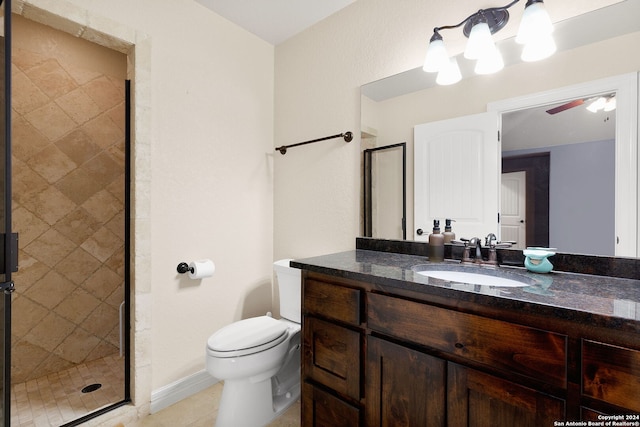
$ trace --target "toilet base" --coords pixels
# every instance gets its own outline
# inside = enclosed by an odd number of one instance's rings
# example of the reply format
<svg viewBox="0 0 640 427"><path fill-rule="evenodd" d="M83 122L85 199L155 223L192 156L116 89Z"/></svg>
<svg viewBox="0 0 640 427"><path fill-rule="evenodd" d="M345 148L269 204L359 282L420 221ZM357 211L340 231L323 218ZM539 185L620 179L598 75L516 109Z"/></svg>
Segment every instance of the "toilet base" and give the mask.
<svg viewBox="0 0 640 427"><path fill-rule="evenodd" d="M293 384L289 389L277 395L273 396L274 386L271 378L253 384L249 379L229 380L224 382L222 394L216 419L215 427L252 427L265 426L289 408L300 396L300 383Z"/></svg>

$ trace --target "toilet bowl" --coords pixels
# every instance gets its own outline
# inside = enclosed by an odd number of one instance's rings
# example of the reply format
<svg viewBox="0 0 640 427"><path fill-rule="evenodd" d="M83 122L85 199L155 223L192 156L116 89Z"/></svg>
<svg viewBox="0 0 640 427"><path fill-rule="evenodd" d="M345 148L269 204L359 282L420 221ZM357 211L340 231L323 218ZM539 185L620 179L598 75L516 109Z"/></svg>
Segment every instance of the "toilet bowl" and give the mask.
<svg viewBox="0 0 640 427"><path fill-rule="evenodd" d="M282 319L275 319L268 315L241 320L226 326L216 332L207 340L206 357L206 369L213 377L225 381L216 419L215 427L253 427L266 425L283 412L300 397L300 316L300 288L301 284L300 271L289 267L289 259L274 263L279 288Z"/></svg>

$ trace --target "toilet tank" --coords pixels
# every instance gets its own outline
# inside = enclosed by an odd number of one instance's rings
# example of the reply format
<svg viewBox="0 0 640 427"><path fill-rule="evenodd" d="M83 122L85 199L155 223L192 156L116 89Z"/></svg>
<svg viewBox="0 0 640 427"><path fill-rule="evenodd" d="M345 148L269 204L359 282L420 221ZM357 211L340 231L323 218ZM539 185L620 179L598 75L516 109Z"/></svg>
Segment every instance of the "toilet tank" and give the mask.
<svg viewBox="0 0 640 427"><path fill-rule="evenodd" d="M281 317L297 323L301 323L301 270L290 267L290 263L291 259L285 259L274 262L274 269L276 274L279 292L280 312Z"/></svg>

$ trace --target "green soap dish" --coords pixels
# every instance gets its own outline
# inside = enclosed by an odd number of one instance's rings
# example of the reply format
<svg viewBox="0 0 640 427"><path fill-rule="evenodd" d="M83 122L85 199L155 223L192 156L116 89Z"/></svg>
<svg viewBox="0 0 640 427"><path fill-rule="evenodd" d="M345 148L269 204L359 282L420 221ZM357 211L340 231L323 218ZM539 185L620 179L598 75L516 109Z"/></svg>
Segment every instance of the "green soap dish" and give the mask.
<svg viewBox="0 0 640 427"><path fill-rule="evenodd" d="M525 257L524 266L530 271L537 273L548 273L553 269L553 265L547 258L556 254L551 248L530 247L522 251Z"/></svg>

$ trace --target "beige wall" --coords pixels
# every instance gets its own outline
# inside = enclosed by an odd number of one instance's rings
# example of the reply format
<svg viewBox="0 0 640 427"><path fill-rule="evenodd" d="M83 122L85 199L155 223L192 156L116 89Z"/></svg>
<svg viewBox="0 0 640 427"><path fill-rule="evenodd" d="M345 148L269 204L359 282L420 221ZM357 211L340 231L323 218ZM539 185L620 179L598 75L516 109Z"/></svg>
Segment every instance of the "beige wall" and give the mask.
<svg viewBox="0 0 640 427"><path fill-rule="evenodd" d="M276 47L275 145L285 144L350 130L357 136L349 145L338 141L292 149L286 156L275 158L275 197L274 256L310 256L353 248L359 231L360 189L359 171L360 165L360 86L378 79L421 66L433 27L456 23L480 7L492 7L503 3L492 1L484 1L472 7L465 3L457 6L446 0L404 0L400 8L396 0L360 0L295 37ZM582 1L545 2L545 6L556 22L618 1ZM450 55L460 53L465 45L462 32L447 32L447 44ZM509 24L498 35L498 39L514 36L523 6L515 5ZM441 87L436 95L445 102L447 89ZM457 103L451 103L449 111L457 109Z"/></svg>
<svg viewBox="0 0 640 427"><path fill-rule="evenodd" d="M273 47L215 15L193 1L125 1L112 2L77 0L78 4L104 16L146 33L151 40L151 86L151 236L151 329L152 391L204 368L204 345L210 334L225 324L270 309L270 287L272 255L272 199ZM178 262L210 257L218 267L213 278L195 281L175 273Z"/></svg>

